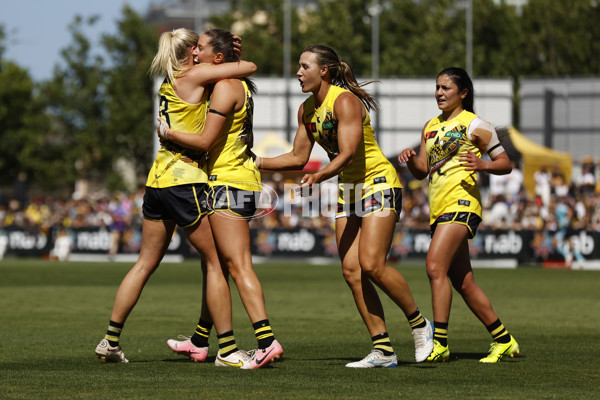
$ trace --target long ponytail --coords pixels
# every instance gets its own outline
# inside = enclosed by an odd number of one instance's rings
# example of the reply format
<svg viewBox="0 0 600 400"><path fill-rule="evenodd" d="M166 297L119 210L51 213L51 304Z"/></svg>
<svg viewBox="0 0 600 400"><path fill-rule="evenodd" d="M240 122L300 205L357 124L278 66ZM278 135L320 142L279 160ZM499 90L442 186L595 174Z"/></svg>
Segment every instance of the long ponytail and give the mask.
<svg viewBox="0 0 600 400"><path fill-rule="evenodd" d="M332 84L345 88L357 96L369 111L378 109L378 101L362 87L374 81L358 83L351 68L346 62L341 60L333 49L328 46L318 44L314 44L306 47L302 52L310 52L316 54L317 58L317 63L322 66L324 65L328 66L330 78Z"/></svg>
<svg viewBox="0 0 600 400"><path fill-rule="evenodd" d="M169 32L162 33L159 39L158 51L153 60L149 72L150 76L154 77L161 76L166 76L170 82L175 82L175 76L180 73L185 71L190 68L184 66L190 54L190 48L197 45L199 37L197 33L186 28L180 28Z"/></svg>

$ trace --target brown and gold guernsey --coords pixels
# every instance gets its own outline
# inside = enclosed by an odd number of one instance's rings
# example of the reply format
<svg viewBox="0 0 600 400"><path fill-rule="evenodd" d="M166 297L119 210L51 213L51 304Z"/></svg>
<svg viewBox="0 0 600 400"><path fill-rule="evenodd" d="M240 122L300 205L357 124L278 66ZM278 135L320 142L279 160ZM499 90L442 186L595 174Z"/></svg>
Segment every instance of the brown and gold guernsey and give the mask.
<svg viewBox="0 0 600 400"><path fill-rule="evenodd" d="M456 117L448 121L443 120L441 115L431 120L426 126L424 131L429 172L429 190L430 224L434 223L441 214L455 212L469 212L474 213L481 217L482 210L480 194L477 183L477 173L473 171L468 171L462 166L459 158L460 154L466 154L468 149L481 158L481 151L471 141L469 135L469 126L478 116L465 110Z"/></svg>
<svg viewBox="0 0 600 400"><path fill-rule="evenodd" d="M209 182L206 170L206 159L205 154L186 149L170 142L161 147L149 173L146 186L157 188L162 188L188 184ZM208 99L208 91L206 91L200 103L194 104L187 103L178 97L173 88L172 84L165 79L159 90L160 116L167 121L171 129L183 132L201 133L205 123Z"/></svg>
<svg viewBox="0 0 600 400"><path fill-rule="evenodd" d="M370 117L368 113L363 121L363 134L362 139L351 164L344 169L338 176L338 182L340 187L339 202L345 203L344 198L349 199L353 202L377 190L391 187L402 188L394 167L384 155L376 142L373 129L370 123ZM331 161L339 154L337 132L337 121L333 119L335 102L340 94L350 91L332 84L320 108L316 109L314 95L308 98L304 104L303 122L316 141L327 153ZM363 184L362 194L354 193L359 184ZM351 191L344 196L343 192L346 187Z"/></svg>

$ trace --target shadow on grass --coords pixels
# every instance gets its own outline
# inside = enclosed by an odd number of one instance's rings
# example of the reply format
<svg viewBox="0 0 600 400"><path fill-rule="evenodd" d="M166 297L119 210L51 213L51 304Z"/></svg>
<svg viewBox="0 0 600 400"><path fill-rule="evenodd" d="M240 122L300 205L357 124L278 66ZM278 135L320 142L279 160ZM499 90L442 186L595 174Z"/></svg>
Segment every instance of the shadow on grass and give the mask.
<svg viewBox="0 0 600 400"><path fill-rule="evenodd" d="M465 352L461 353L450 353L450 361L467 360L479 360L486 357L487 353L468 353ZM513 358L507 357L502 359L501 362L517 362L521 359L523 359L526 357L523 355L518 355Z"/></svg>

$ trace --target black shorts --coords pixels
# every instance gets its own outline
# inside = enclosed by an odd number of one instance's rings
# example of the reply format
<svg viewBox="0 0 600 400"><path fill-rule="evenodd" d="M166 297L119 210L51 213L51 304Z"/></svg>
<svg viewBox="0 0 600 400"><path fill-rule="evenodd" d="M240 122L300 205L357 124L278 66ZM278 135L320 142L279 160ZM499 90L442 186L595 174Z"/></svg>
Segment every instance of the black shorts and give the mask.
<svg viewBox="0 0 600 400"><path fill-rule="evenodd" d="M163 188L158 188L146 187L143 204L143 214L144 218L154 221L174 221L179 227L186 227L194 225L200 218L208 212L206 192L209 184L203 183L189 184Z"/></svg>
<svg viewBox="0 0 600 400"><path fill-rule="evenodd" d="M221 211L228 211L244 219L249 220L252 218L256 211L261 192L259 191L251 191L243 190L227 185L216 185L209 188L208 193L208 204L209 214Z"/></svg>
<svg viewBox="0 0 600 400"><path fill-rule="evenodd" d="M438 217L435 221L430 227L431 237L433 237L437 225L453 223L464 225L468 228L469 232L469 239L472 239L475 235L478 227L482 220L477 214L469 212L452 212L450 213L445 213Z"/></svg>
<svg viewBox="0 0 600 400"><path fill-rule="evenodd" d="M366 196L359 202L342 204L338 202L336 214L335 218L349 217L349 216L354 214L360 217L364 217L376 212L386 210L392 210L395 212L397 221L399 219L402 209L402 188L388 188L381 190L377 190L373 193Z"/></svg>

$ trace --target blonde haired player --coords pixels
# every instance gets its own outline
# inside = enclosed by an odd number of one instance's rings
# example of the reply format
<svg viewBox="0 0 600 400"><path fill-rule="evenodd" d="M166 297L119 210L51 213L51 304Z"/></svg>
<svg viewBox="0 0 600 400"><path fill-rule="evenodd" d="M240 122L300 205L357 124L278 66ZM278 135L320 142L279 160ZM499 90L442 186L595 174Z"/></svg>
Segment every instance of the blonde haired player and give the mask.
<svg viewBox="0 0 600 400"><path fill-rule="evenodd" d="M137 261L122 281L117 292L107 332L95 350L96 356L106 362L128 362L119 344L120 337L125 321L137 302L148 279L159 266L177 226L182 228L190 241L203 257L202 267L203 278L202 314L195 334L185 345L187 354L195 361L205 361L208 351L208 338L213 322L218 331L232 331L230 294L226 278L223 274L213 239L208 219L202 217L207 213L205 194L208 180L204 154L191 152L171 143L162 145L148 176L144 198L143 211L144 218L140 253ZM160 112L175 128L200 132L204 126L208 97L207 85L224 78L249 76L257 70L252 62L242 61L218 65L206 64L197 64L199 35L188 29L183 28L161 34L158 51L152 63L150 71L152 76L164 76L165 80L159 90ZM226 354L218 353L232 365L237 365L248 357L246 353L238 349L232 335Z"/></svg>
<svg viewBox="0 0 600 400"><path fill-rule="evenodd" d="M253 268L250 241L249 221L255 212L261 189L260 173L252 158L248 154L248 144L253 142L252 120L254 84L250 80L229 79L220 81L216 84L212 93L205 128L199 136L168 125L162 119L158 131L161 139L189 148L208 152L208 171L210 187L208 196L209 208L209 217L218 251L234 281L254 329L258 347L240 368L247 369L261 368L283 356L283 348L275 338L267 314L262 286ZM238 55L229 50L233 39L231 33L218 29L213 29L200 36L198 58L200 62L217 64L238 59ZM218 356L216 363L223 362Z"/></svg>

